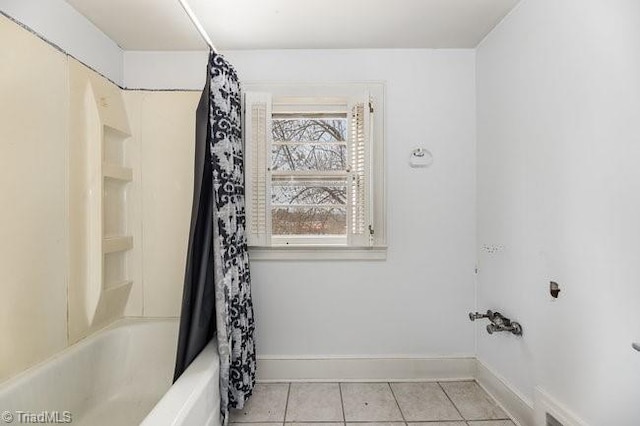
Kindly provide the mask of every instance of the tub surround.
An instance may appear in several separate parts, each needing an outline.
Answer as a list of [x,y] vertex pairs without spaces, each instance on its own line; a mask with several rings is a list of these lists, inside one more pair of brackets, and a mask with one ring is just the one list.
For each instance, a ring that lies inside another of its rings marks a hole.
[[158,92],[126,91],[4,16],[0,16],[0,45],[10,64],[0,76],[0,81],[10,102],[2,102],[0,137],[9,142],[0,146],[3,161],[1,197],[4,205],[13,206],[0,212],[4,223],[14,224],[3,229],[2,240],[11,243],[0,246],[2,270],[8,272],[2,300],[0,332],[12,345],[0,345],[0,382],[50,357],[83,338],[123,317],[175,317],[179,314],[192,192],[194,128],[193,113],[199,96],[193,92]]
[[2,161],[0,172],[0,247],[0,269],[3,273],[0,303],[0,334],[4,342],[0,346],[0,382],[64,349],[67,345],[67,262],[68,228],[66,200],[67,110],[67,57],[7,18],[0,16],[0,49],[2,56],[0,63],[0,86],[3,92],[0,107],[0,157]]

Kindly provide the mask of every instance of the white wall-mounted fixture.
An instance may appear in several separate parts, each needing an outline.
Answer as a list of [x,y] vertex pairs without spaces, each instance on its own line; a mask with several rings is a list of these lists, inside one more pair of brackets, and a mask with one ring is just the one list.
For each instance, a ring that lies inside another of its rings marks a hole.
[[433,157],[432,153],[428,150],[422,147],[416,147],[411,152],[409,160],[409,164],[411,168],[425,168],[431,166],[433,163]]

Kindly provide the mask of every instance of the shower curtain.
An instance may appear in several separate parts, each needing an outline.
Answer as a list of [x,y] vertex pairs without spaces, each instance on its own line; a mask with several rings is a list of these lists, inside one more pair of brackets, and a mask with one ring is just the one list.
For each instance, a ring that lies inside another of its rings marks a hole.
[[221,423],[226,425],[229,408],[242,408],[252,392],[255,382],[256,363],[255,358],[253,305],[251,298],[249,266],[245,230],[244,183],[244,163],[241,124],[241,102],[239,82],[235,70],[221,55],[211,51],[207,69],[207,81],[196,113],[196,151],[194,193],[176,363],[174,382],[212,338],[215,332],[220,362]]

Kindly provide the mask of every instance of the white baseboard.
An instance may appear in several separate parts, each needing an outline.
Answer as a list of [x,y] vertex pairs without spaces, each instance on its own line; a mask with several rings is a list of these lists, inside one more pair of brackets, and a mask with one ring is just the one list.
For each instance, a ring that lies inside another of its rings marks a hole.
[[544,424],[535,423],[534,416],[534,412],[532,403],[510,387],[500,376],[484,365],[481,361],[477,360],[476,380],[498,403],[510,416],[518,425],[523,426],[546,425]]
[[473,380],[476,368],[476,358],[298,358],[258,357],[257,380],[261,382],[287,382],[294,381],[316,382],[339,381],[343,382],[356,381],[374,382],[401,381],[434,381]]
[[559,403],[542,389],[538,387],[535,391],[535,416],[536,426],[541,425],[547,425],[546,418],[547,413],[550,414],[564,426],[587,426],[586,423],[565,407]]

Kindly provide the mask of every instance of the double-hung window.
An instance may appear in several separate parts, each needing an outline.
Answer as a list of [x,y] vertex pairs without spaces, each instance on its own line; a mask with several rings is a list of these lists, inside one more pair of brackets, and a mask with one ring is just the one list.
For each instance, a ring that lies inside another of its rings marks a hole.
[[244,93],[244,121],[247,231],[248,242],[254,258],[332,258],[339,259],[384,258],[385,252],[383,114],[383,84],[363,84],[337,85],[246,85]]

